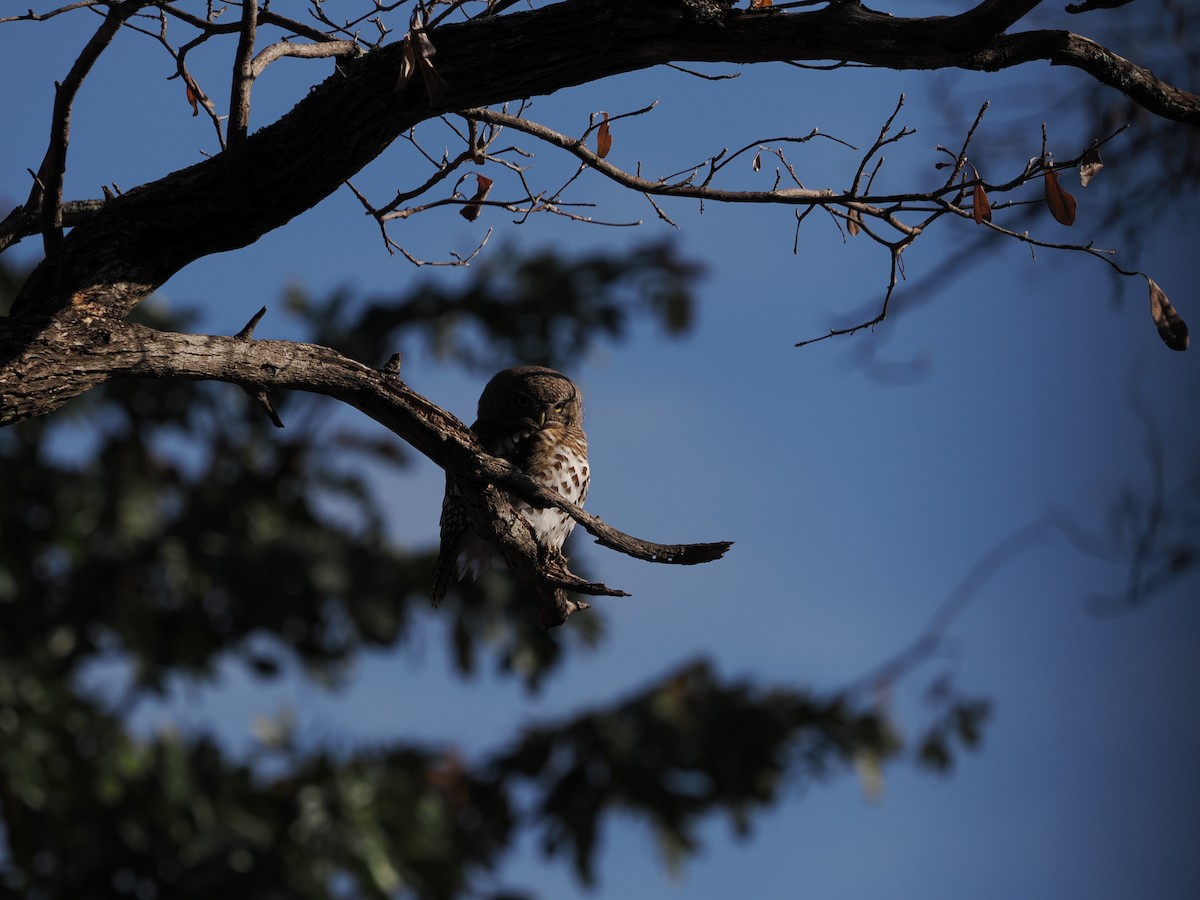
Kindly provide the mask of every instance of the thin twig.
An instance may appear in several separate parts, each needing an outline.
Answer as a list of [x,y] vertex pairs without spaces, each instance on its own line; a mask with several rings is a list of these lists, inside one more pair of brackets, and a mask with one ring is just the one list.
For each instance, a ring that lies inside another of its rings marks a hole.
[[138,0],[127,0],[110,8],[102,23],[81,52],[64,81],[56,86],[49,143],[26,207],[38,208],[45,252],[49,253],[63,240],[62,195],[70,130],[71,111],[75,97],[95,62],[113,39],[126,19],[135,14],[142,5]]

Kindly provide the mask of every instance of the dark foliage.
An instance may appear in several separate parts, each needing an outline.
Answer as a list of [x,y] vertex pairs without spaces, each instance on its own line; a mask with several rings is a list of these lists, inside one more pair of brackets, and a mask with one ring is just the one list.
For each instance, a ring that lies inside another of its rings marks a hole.
[[[335,691],[339,672],[366,648],[398,648],[425,620],[433,550],[395,547],[358,461],[402,466],[406,457],[388,441],[323,425],[319,398],[274,397],[288,428],[279,432],[249,399],[228,384],[129,382],[92,391],[62,414],[0,430],[0,799],[5,847],[0,854],[0,890],[25,897],[287,897],[484,896],[498,889],[489,873],[524,829],[540,832],[547,852],[567,854],[584,881],[593,879],[599,829],[615,811],[642,817],[677,855],[695,850],[698,820],[721,810],[744,832],[754,810],[775,802],[783,785],[817,778],[865,757],[880,762],[900,749],[882,717],[848,698],[725,682],[703,662],[694,663],[622,701],[502,739],[493,753],[471,761],[439,748],[405,743],[338,752],[298,740],[282,722],[251,753],[238,756],[205,734],[135,736],[126,721],[140,700],[179,681],[211,678],[219,663],[238,658],[263,679],[295,666]],[[676,333],[690,322],[693,269],[660,246],[622,260],[598,257],[570,263],[549,255],[493,263],[456,295],[429,286],[396,301],[360,302],[346,293],[322,304],[293,293],[293,306],[315,339],[365,359],[380,359],[406,341],[433,341],[457,362],[483,365],[518,358],[552,363],[600,338],[620,338],[632,317],[650,317]],[[484,653],[534,687],[578,640],[595,640],[595,614],[553,635],[542,632],[513,584],[499,577],[457,589],[441,608],[461,671],[470,674]],[[98,689],[85,673],[99,659],[130,673],[123,693]],[[6,299],[18,286],[11,274],[0,272]],[[140,313],[169,328],[165,313]],[[944,766],[924,749],[918,761]]]

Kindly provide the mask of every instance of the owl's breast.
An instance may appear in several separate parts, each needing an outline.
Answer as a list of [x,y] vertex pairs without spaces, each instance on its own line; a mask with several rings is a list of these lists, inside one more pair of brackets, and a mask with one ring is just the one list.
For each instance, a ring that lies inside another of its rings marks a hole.
[[[590,467],[588,462],[586,437],[580,429],[557,426],[551,426],[530,436],[523,459],[517,464],[533,479],[544,487],[554,490],[573,503],[584,504],[590,483]],[[518,500],[515,507],[531,526],[543,545],[559,550],[575,524],[574,520],[567,514],[555,509],[535,509]]]
[[574,503],[583,503],[586,498],[590,480],[590,469],[587,457],[587,442],[583,432],[577,428],[549,427],[533,436],[530,449],[523,468],[532,478],[544,486],[555,490]]

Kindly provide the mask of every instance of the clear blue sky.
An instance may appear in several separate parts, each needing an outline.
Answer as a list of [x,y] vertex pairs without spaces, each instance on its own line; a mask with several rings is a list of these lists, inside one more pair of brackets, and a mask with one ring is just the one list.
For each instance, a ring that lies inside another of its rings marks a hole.
[[[940,225],[905,255],[912,282],[958,253],[957,278],[919,307],[901,292],[895,317],[873,332],[797,350],[791,346],[876,303],[887,278],[886,259],[861,238],[847,244],[819,213],[809,218],[796,256],[789,209],[666,207],[680,231],[658,222],[646,202],[592,176],[575,192],[611,220],[645,219],[640,229],[595,228],[546,217],[517,228],[493,211],[470,225],[452,212],[415,217],[393,235],[421,257],[471,250],[489,224],[497,227],[486,254],[551,245],[567,251],[623,248],[668,237],[707,267],[695,333],[672,343],[646,325],[628,343],[600,348],[570,372],[583,387],[594,474],[589,507],[623,530],[659,541],[735,539],[727,560],[692,570],[650,566],[577,541],[575,551],[598,577],[635,595],[601,602],[609,635],[602,646],[571,661],[537,696],[487,675],[465,683],[451,675],[436,611],[408,647],[363,660],[346,691],[331,697],[299,679],[262,691],[230,665],[218,689],[185,690],[141,724],[215,728],[231,746],[246,746],[254,714],[293,708],[306,738],[340,744],[394,738],[447,742],[479,755],[511,738],[519,726],[615,699],[700,654],[715,660],[722,674],[835,690],[903,648],[976,561],[1015,530],[1056,510],[1100,531],[1121,489],[1150,490],[1145,431],[1129,402],[1136,390],[1163,434],[1168,492],[1196,473],[1200,355],[1166,351],[1149,320],[1144,283],[1128,279],[1115,306],[1107,267],[1093,259],[1004,245],[967,255],[977,230],[969,223]],[[898,725],[911,735],[926,719],[918,694],[937,671],[952,671],[961,687],[996,702],[982,748],[943,780],[893,765],[881,800],[868,801],[852,774],[805,793],[793,789],[743,843],[719,819],[704,830],[705,852],[673,877],[660,862],[652,833],[640,823],[618,818],[604,833],[597,898],[1054,898],[1197,897],[1200,886],[1194,831],[1200,784],[1198,583],[1195,575],[1138,612],[1105,619],[1088,614],[1087,597],[1122,586],[1125,568],[1087,557],[1052,536],[993,574],[952,630],[956,652],[905,681],[894,698]],[[1009,174],[1038,152],[1043,117],[1060,158],[1085,145],[1064,108],[1040,109],[1041,84],[1083,85],[1076,75],[1036,64],[1004,75],[963,78],[861,71],[814,73],[772,65],[714,84],[664,69],[610,80],[537,101],[530,116],[576,133],[595,109],[618,113],[661,99],[654,115],[615,126],[611,162],[662,174],[758,138],[820,130],[865,146],[905,90],[903,121],[919,131],[888,156],[887,185],[934,184],[935,144],[957,147],[970,116],[948,124],[938,113],[946,99],[965,109],[995,101],[978,140]],[[162,291],[169,303],[204,308],[204,329],[231,334],[263,303],[273,306],[257,335],[290,336],[278,296],[288,282],[317,293],[346,284],[366,294],[395,292],[416,279],[464,277],[458,270],[418,270],[384,251],[376,229],[344,191],[249,249],[204,260],[179,274]],[[75,107],[66,196],[96,197],[103,182],[129,188],[194,162],[215,143],[207,120],[192,117],[164,56],[149,39],[129,34],[102,58]],[[54,80],[63,78],[94,17],[82,12],[47,23],[0,26],[5,135],[0,144],[0,200],[22,200],[44,149]],[[1194,327],[1200,319],[1194,197],[1184,196],[1143,234],[1143,253],[1125,264],[1152,273]],[[397,541],[424,547],[435,541],[442,479],[426,462],[401,477],[380,478]],[[1042,215],[1035,227],[1045,238],[1113,245],[1117,229],[1089,214],[1124,176],[1118,142],[1105,172],[1084,192],[1070,179],[1080,214],[1071,232]],[[404,361],[407,383],[468,421],[481,385],[418,351]],[[329,64],[281,61],[257,84],[252,128],[286,110]],[[564,862],[543,862],[531,841],[500,879],[558,899],[583,894]],[[808,186],[844,186],[856,156],[816,142],[788,154]],[[381,198],[402,185],[413,152],[397,147],[355,181]],[[864,349],[923,377],[905,384],[883,382],[854,361]],[[768,187],[771,166],[754,175],[747,159],[728,186]],[[535,174],[573,169],[539,148]],[[227,43],[204,58],[214,73],[231,52]],[[1023,132],[1001,123],[1019,114],[1031,117]],[[435,153],[453,137],[428,130]],[[1067,28],[1066,17],[1047,9],[1044,20]],[[33,260],[38,247],[27,241],[16,255]]]

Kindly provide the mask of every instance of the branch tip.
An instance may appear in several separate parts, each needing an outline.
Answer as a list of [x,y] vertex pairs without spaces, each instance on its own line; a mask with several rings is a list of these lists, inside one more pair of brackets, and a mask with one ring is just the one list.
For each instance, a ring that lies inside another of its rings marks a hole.
[[257,325],[267,312],[267,307],[264,305],[247,323],[235,336],[238,340],[251,341],[254,330]]
[[274,426],[281,429],[285,427],[270,401],[265,389],[252,387],[247,385],[241,385],[249,396],[255,400],[268,416]]

